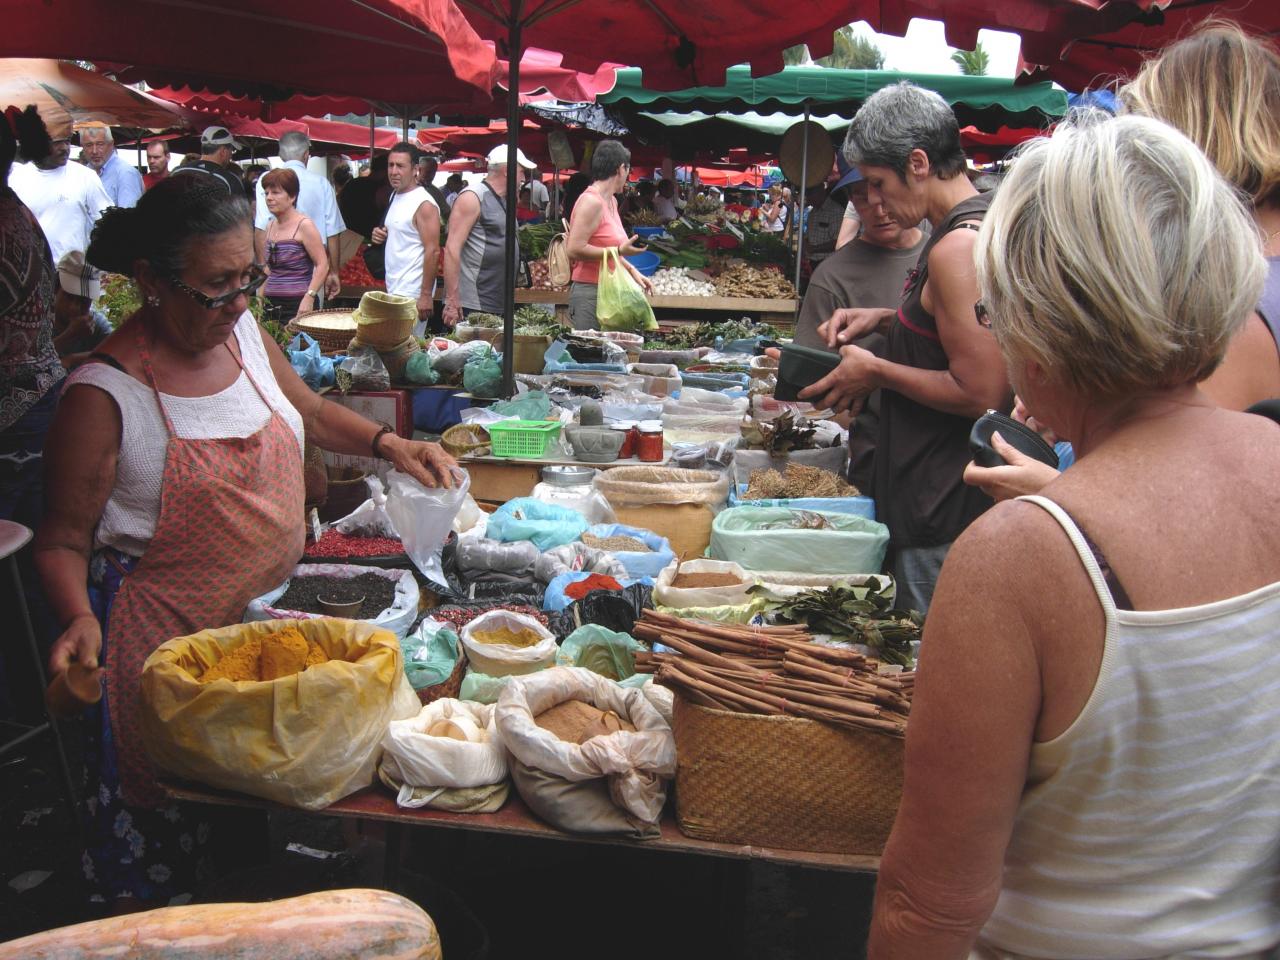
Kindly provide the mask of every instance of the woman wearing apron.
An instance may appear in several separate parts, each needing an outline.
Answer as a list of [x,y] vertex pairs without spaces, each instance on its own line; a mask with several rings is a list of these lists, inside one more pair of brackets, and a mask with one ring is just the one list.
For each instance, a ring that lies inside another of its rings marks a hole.
[[87,258],[102,269],[135,277],[145,302],[69,381],[47,447],[48,508],[37,542],[37,563],[63,630],[50,655],[50,671],[59,673],[72,659],[105,667],[105,696],[87,724],[86,875],[105,901],[156,902],[190,889],[209,830],[177,805],[164,803],[138,733],[141,664],[156,647],[172,637],[241,621],[246,602],[282,581],[301,555],[303,540],[302,436],[328,450],[383,457],[428,485],[451,485],[452,459],[436,445],[410,442],[309,391],[246,311],[247,299],[265,278],[254,258],[247,203],[195,178],[176,178],[151,189],[135,208],[110,210],[96,227]]

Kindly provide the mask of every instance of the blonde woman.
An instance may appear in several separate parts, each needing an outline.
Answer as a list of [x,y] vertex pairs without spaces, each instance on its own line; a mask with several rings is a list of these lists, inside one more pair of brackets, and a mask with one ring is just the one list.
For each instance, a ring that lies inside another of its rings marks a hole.
[[1192,142],[1169,126],[1147,118],[1124,117],[1033,141],[1010,169],[978,234],[975,255],[984,313],[1029,414],[1074,444],[1080,460],[1037,497],[999,504],[969,526],[946,560],[930,612],[907,740],[903,801],[881,863],[868,956],[950,958],[1268,957],[1280,942],[1280,741],[1273,732],[1280,705],[1280,508],[1280,431],[1265,418],[1224,410],[1199,388],[1250,316],[1267,272],[1246,208]]
[[1280,396],[1280,52],[1265,39],[1250,37],[1234,23],[1214,20],[1194,34],[1168,47],[1159,57],[1147,62],[1133,82],[1120,89],[1120,99],[1126,111],[1162,120],[1184,133],[1204,151],[1225,178],[1250,199],[1257,230],[1261,230],[1270,272],[1259,307],[1232,344],[1220,369],[1206,380],[1203,388],[1224,406],[1242,410],[1259,401]]

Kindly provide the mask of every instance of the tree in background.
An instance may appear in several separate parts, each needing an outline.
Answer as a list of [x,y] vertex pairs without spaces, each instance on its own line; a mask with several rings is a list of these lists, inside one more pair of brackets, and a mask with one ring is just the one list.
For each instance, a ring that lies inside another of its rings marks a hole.
[[981,42],[978,42],[973,51],[956,51],[951,56],[951,60],[956,63],[963,75],[974,76],[986,76],[989,66],[989,56],[982,46]]
[[[872,38],[855,34],[852,24],[838,29],[833,36],[833,49],[831,54],[813,62],[819,66],[833,68],[875,70],[883,69],[885,57]],[[803,44],[784,49],[782,56],[784,64],[788,66],[804,64],[809,60],[808,50]]]

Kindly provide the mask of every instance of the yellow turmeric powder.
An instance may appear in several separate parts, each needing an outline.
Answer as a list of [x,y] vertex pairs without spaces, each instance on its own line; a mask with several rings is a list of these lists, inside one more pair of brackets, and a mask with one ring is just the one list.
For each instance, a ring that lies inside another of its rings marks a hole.
[[222,679],[237,681],[268,681],[295,674],[329,659],[322,648],[313,641],[308,640],[296,627],[289,627],[261,638],[252,638],[225,656],[197,679],[203,684]]
[[543,638],[538,632],[531,628],[525,627],[517,631],[506,627],[489,630],[480,629],[472,632],[471,639],[478,643],[485,644],[496,644],[522,648],[533,646],[541,642]]

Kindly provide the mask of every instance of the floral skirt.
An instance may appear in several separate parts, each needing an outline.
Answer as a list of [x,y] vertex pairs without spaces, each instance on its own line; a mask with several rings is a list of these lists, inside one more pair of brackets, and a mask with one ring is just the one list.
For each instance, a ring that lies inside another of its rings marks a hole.
[[[155,809],[127,805],[122,797],[108,696],[105,690],[101,701],[85,714],[85,851],[82,865],[95,902],[127,897],[165,902],[192,889],[211,875],[211,825],[204,808],[191,804],[172,803]],[[105,663],[111,641],[106,628],[111,607],[125,575],[139,561],[135,558],[111,549],[96,552],[90,564],[89,600],[103,629],[103,647],[99,661]]]

